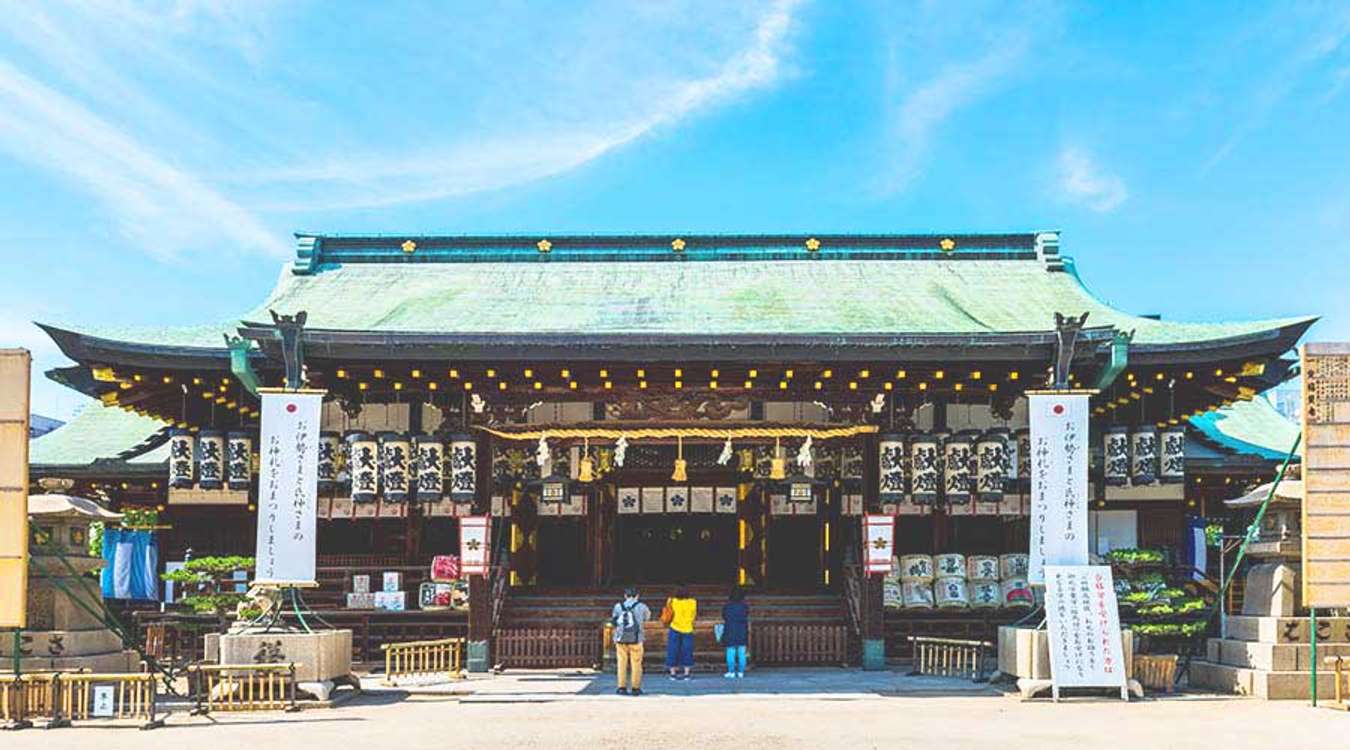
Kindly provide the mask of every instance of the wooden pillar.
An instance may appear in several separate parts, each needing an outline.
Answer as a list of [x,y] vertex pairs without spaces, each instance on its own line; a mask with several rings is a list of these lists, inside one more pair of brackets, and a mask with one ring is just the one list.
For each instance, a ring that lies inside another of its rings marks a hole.
[[491,668],[490,645],[492,622],[492,601],[489,576],[474,575],[469,577],[468,628],[468,647],[467,669],[471,672],[486,672]]

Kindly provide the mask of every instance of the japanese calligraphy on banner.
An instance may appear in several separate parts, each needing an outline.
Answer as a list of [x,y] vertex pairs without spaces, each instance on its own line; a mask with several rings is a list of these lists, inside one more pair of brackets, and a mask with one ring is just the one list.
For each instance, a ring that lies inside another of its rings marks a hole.
[[1046,612],[1054,696],[1061,687],[1120,687],[1122,699],[1128,700],[1127,668],[1124,659],[1116,598],[1110,566],[1070,566],[1048,565],[1044,568],[1046,579]]
[[864,520],[864,538],[866,542],[865,573],[870,574],[886,574],[890,572],[893,553],[895,520],[891,515],[867,515]]
[[1088,561],[1088,433],[1089,392],[1033,392],[1028,395],[1031,450],[1031,508],[1029,581],[1034,584],[1045,583],[1045,565],[1085,565]]
[[316,515],[322,391],[293,391],[261,389],[261,411],[260,462],[258,501],[256,568],[258,583],[304,586],[316,586]]
[[489,544],[489,517],[484,516],[460,517],[460,572],[461,576],[478,575],[487,575],[490,567]]

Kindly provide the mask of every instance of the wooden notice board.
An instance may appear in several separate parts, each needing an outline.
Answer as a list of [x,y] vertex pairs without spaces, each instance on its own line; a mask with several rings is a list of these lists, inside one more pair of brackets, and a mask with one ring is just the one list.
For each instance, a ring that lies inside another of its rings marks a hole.
[[27,569],[29,533],[27,521],[29,398],[31,355],[25,350],[0,350],[0,628],[26,628]]
[[1302,469],[1305,493],[1302,524],[1303,565],[1302,590],[1304,606],[1313,607],[1350,607],[1350,344],[1310,343],[1302,346],[1304,456]]

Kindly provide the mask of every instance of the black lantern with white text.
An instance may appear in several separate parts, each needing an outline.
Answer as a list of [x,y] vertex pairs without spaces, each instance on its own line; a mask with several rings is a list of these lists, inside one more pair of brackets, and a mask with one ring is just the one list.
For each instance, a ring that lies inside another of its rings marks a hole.
[[188,489],[193,486],[195,475],[195,460],[196,438],[189,430],[181,428],[175,428],[170,432],[169,485],[173,489]]
[[199,486],[203,489],[212,490],[223,489],[225,476],[225,434],[219,430],[202,430],[199,436],[197,469]]
[[348,471],[350,478],[352,500],[356,503],[374,503],[378,499],[379,485],[379,452],[378,443],[372,435],[366,432],[356,431],[347,434],[346,439],[350,456]]

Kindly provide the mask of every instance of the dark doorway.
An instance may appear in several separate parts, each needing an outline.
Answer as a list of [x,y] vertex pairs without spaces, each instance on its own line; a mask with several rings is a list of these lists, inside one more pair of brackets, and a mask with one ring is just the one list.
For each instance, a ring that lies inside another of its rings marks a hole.
[[795,589],[810,589],[823,587],[822,543],[822,522],[814,516],[803,517],[780,517],[771,519],[768,536],[768,582],[776,588]]
[[619,516],[616,520],[616,550],[614,580],[621,582],[646,583],[731,583],[736,580],[738,546],[736,518],[732,516],[698,516],[650,515],[646,516]]
[[572,585],[588,583],[587,550],[584,521],[579,518],[540,518],[537,533],[537,549],[538,553],[537,580],[541,585]]

